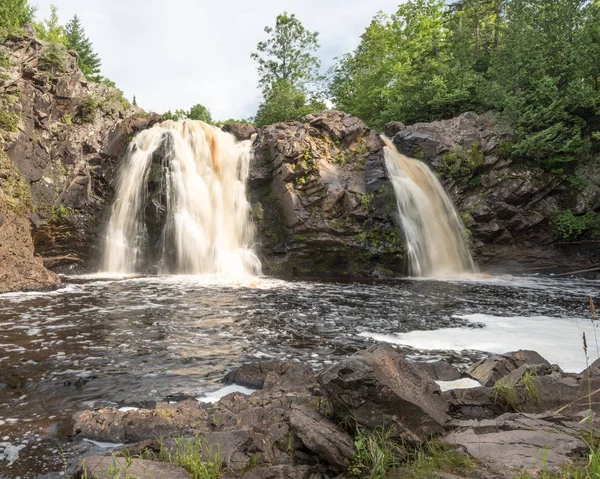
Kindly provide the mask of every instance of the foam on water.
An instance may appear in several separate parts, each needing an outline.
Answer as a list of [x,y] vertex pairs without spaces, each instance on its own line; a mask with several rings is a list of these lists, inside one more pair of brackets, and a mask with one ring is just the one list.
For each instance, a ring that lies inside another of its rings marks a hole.
[[443,328],[434,330],[392,334],[381,334],[373,332],[364,332],[359,335],[379,341],[408,346],[421,350],[477,350],[500,354],[521,349],[535,350],[552,363],[558,364],[566,372],[579,372],[586,368],[586,358],[583,350],[582,335],[586,333],[589,349],[590,362],[599,357],[595,339],[597,334],[600,340],[600,334],[588,318],[564,318],[544,316],[521,316],[505,317],[482,314],[471,314],[469,315],[454,315],[458,319],[462,319],[481,327],[455,328]]

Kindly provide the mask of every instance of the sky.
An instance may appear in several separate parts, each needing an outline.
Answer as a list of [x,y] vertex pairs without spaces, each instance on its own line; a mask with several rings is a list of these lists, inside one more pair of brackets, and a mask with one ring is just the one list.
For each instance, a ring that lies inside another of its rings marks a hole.
[[250,57],[258,42],[267,38],[264,27],[275,23],[276,16],[283,12],[294,13],[307,29],[320,32],[320,56],[324,71],[333,63],[333,58],[352,51],[357,45],[364,30],[378,11],[393,13],[402,0],[306,0],[300,1],[272,0],[225,0],[208,2],[199,0],[29,0],[37,9],[36,17],[38,21],[49,15],[51,3],[57,6],[61,23],[65,24],[74,14],[78,15],[95,49],[102,59],[102,74],[114,81],[130,101],[135,94],[139,107],[160,113],[169,110],[186,109],[199,102],[210,109],[215,120],[247,118],[254,115],[261,99],[255,63]]

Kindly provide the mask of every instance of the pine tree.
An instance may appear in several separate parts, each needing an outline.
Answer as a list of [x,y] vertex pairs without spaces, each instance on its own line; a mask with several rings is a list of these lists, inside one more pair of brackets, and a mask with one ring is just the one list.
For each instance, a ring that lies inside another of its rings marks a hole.
[[135,107],[139,106],[137,104],[136,96],[134,94],[133,99],[133,106],[137,106]]
[[101,80],[100,71],[101,61],[98,55],[93,49],[90,39],[85,35],[85,31],[77,15],[74,15],[72,19],[67,24],[65,30],[68,48],[75,50],[79,55],[79,64],[80,68],[88,80],[97,81]]

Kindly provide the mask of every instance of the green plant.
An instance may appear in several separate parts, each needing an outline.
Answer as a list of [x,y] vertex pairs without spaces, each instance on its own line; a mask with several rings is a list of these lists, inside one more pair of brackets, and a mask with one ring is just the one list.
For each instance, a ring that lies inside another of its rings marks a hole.
[[465,177],[471,175],[474,170],[479,166],[483,165],[484,161],[484,156],[481,150],[480,142],[475,142],[468,147],[465,147],[461,145],[457,145],[452,152],[447,153],[442,156],[439,169],[442,174],[454,177]]
[[387,477],[390,472],[399,467],[400,463],[400,458],[404,455],[404,451],[403,447],[394,441],[391,436],[391,429],[387,429],[379,425],[370,435],[360,427],[357,428],[354,440],[356,454],[351,463],[348,470],[348,474],[352,477],[364,479],[383,479]]
[[502,378],[495,383],[492,389],[492,393],[493,399],[496,404],[503,405],[507,410],[510,409],[514,411],[519,411],[521,404],[519,393],[517,392],[516,383],[512,378]]
[[569,183],[575,188],[580,191],[584,189],[588,184],[588,182],[587,178],[580,176],[569,176],[568,179]]
[[406,477],[412,479],[423,479],[433,477],[433,473],[438,472],[444,472],[463,475],[467,475],[475,469],[475,463],[473,459],[437,439],[431,439],[422,446],[409,452],[409,459],[407,465],[407,472]]
[[570,209],[555,213],[553,220],[557,231],[558,231],[562,238],[569,240],[576,239],[584,234],[588,234],[592,237],[600,236],[600,213],[593,211],[588,211],[583,215],[575,216]]
[[8,56],[5,52],[0,50],[0,66],[1,68],[5,68],[10,66],[10,60]]
[[0,110],[0,129],[12,132],[17,131],[20,118],[18,114],[10,112],[4,110]]
[[66,125],[72,125],[72,117],[70,114],[66,113],[65,113],[62,118],[62,122]]
[[181,437],[174,438],[175,445],[172,449],[166,448],[162,443],[158,455],[150,455],[150,459],[155,459],[177,465],[184,468],[189,472],[193,479],[219,479],[225,470],[225,462],[221,454],[218,446],[208,445],[206,441],[203,437],[196,437],[192,439]]
[[94,94],[90,94],[80,103],[79,108],[79,115],[82,121],[88,123],[93,122],[97,111],[98,111],[103,104]]
[[65,57],[65,53],[64,46],[58,43],[50,42],[45,44],[43,52],[39,60],[39,70],[46,71],[54,75],[66,72],[66,68],[64,63]]
[[525,404],[536,406],[540,406],[542,403],[542,397],[540,387],[540,383],[534,370],[529,370],[525,372],[520,381],[523,387],[524,398]]

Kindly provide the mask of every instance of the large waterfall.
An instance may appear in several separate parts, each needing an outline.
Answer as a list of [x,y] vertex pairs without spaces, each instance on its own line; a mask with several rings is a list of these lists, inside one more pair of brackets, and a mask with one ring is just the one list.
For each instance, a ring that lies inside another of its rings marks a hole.
[[129,145],[126,158],[118,178],[116,195],[106,233],[103,256],[103,270],[107,272],[128,273],[149,271],[163,273],[214,274],[232,276],[259,274],[260,262],[252,249],[253,229],[250,219],[250,206],[246,196],[246,183],[251,155],[251,141],[237,142],[232,135],[200,121],[185,120],[181,122],[166,121],[138,134]]
[[477,271],[469,251],[464,227],[451,200],[436,176],[425,163],[402,155],[388,138],[383,138],[386,145],[384,149],[386,167],[393,185],[397,202],[397,206],[405,238],[409,271],[412,276],[439,277],[453,276]]

